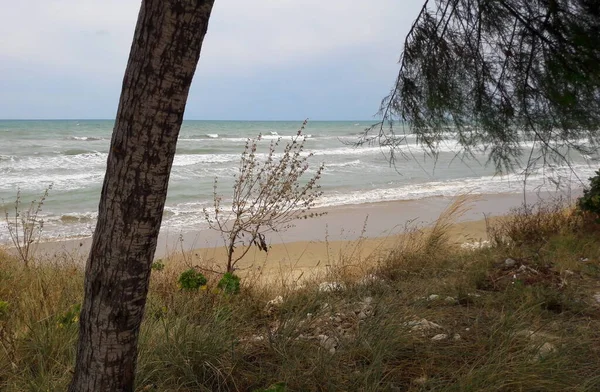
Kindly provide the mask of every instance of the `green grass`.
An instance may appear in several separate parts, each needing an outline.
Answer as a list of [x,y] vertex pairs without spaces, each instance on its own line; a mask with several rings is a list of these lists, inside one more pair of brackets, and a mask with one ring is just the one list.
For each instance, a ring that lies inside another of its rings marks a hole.
[[[238,295],[225,295],[217,289],[218,277],[210,276],[207,290],[185,291],[177,287],[180,271],[169,265],[153,271],[151,288],[141,334],[137,378],[138,390],[187,391],[600,391],[600,306],[592,296],[600,290],[600,238],[596,230],[588,230],[576,214],[551,206],[516,211],[490,227],[496,241],[491,248],[464,250],[451,244],[445,234],[451,219],[459,209],[459,205],[430,230],[411,230],[395,250],[380,258],[368,272],[377,278],[364,281],[341,266],[297,289],[243,284]],[[64,391],[72,375],[77,329],[77,311],[82,299],[82,270],[67,263],[33,263],[28,269],[6,255],[0,253],[0,301],[6,304],[0,314],[0,391]],[[317,290],[319,281],[343,282],[345,290],[325,292]],[[425,319],[440,326],[420,331],[414,322]],[[281,294],[284,303],[265,308],[267,301]],[[516,260],[515,266],[504,265],[507,257]],[[438,334],[446,334],[448,339],[432,340]],[[552,348],[546,354],[539,351],[543,346]]]

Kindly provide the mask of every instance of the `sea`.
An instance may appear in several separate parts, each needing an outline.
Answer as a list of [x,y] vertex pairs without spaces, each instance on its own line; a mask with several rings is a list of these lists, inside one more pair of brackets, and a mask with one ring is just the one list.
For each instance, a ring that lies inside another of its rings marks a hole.
[[[421,199],[443,196],[450,197],[465,193],[478,194],[519,193],[523,191],[581,188],[597,167],[596,157],[572,155],[570,164],[550,163],[531,170],[526,176],[518,171],[505,175],[497,174],[494,166],[487,164],[487,154],[482,150],[469,159],[457,155],[459,149],[450,132],[447,141],[440,146],[438,154],[435,158],[416,145],[414,135],[406,135],[406,143],[397,151],[395,165],[390,165],[388,150],[377,145],[354,146],[361,133],[375,121],[310,121],[304,131],[306,152],[311,154],[307,175],[313,174],[321,162],[325,165],[321,183],[323,194],[316,207],[331,207],[388,201]],[[39,200],[47,187],[52,186],[39,215],[44,220],[43,239],[48,240],[90,236],[94,229],[114,120],[0,120],[0,210],[7,210],[12,217],[18,191],[22,208],[26,209],[33,200]],[[218,178],[218,191],[226,205],[231,196],[233,182],[246,141],[261,134],[259,156],[264,156],[269,143],[279,138],[285,143],[298,133],[302,121],[183,121],[171,176],[161,231],[184,232],[207,228],[202,209],[213,205],[213,181]],[[0,220],[0,243],[9,241],[3,213]],[[524,155],[532,146],[524,143]]]

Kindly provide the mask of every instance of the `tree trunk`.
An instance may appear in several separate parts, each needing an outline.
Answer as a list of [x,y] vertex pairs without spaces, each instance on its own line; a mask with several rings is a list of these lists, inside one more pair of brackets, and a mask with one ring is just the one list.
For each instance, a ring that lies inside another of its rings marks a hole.
[[189,90],[199,57],[214,0],[143,0],[125,73],[100,202],[98,220],[89,257],[87,261],[85,280],[85,296],[80,318],[80,328],[74,376],[68,391],[133,391],[137,357],[137,342],[148,290],[150,274],[165,202],[169,177]]

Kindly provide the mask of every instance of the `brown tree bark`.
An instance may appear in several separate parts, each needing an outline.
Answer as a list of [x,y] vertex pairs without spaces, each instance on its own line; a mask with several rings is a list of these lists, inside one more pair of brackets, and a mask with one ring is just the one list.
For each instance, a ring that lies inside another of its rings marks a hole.
[[133,391],[137,357],[137,342],[148,290],[150,274],[165,202],[169,177],[189,90],[199,57],[214,0],[143,0],[125,73],[100,202],[98,220],[89,257],[87,261],[85,280],[85,297],[81,312],[76,364],[69,391]]

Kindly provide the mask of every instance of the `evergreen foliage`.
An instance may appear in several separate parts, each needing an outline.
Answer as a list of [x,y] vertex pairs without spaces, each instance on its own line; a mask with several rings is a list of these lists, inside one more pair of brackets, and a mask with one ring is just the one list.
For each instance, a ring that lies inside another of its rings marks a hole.
[[[590,0],[427,0],[406,38],[400,61],[400,69],[395,85],[381,105],[382,121],[366,130],[359,143],[374,142],[391,147],[393,161],[395,148],[406,142],[405,134],[416,134],[418,143],[434,155],[450,131],[463,149],[461,153],[471,155],[475,152],[485,152],[499,171],[513,170],[517,167],[529,169],[538,164],[545,165],[549,160],[570,161],[569,152],[574,150],[586,154],[595,154],[600,136],[600,1]],[[530,153],[523,154],[522,146],[527,142],[533,145]]]

